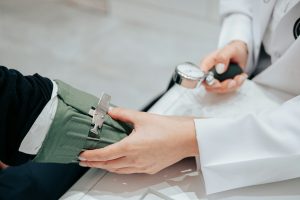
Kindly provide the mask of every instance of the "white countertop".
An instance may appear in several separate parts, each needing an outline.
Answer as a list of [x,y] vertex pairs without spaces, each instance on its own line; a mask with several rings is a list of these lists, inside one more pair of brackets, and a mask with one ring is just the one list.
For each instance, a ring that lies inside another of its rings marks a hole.
[[125,175],[121,175],[110,173],[97,169],[91,169],[74,185],[60,199],[67,200],[93,200],[97,199],[114,200],[151,200],[186,200],[194,199],[204,200],[208,199],[245,200],[296,200],[300,200],[300,178],[287,181],[261,185],[243,188],[210,195],[206,195],[204,184],[201,172],[196,170],[194,158],[188,158],[154,175],[139,174]]

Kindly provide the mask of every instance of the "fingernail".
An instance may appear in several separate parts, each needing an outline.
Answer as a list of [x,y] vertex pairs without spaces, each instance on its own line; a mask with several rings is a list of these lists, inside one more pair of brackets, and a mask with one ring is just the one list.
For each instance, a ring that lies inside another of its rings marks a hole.
[[87,164],[83,162],[79,162],[79,165],[82,167],[88,167]]
[[80,156],[78,156],[78,159],[81,161],[86,161],[87,159]]
[[227,88],[230,89],[236,86],[236,82],[232,80],[232,81],[229,82]]
[[221,74],[225,72],[225,65],[226,64],[220,63],[216,65],[216,72],[219,74]]

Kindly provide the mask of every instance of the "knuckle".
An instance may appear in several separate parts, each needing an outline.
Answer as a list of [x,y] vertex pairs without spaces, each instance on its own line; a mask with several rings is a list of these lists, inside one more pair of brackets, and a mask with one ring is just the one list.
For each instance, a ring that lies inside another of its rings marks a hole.
[[103,166],[108,166],[109,162],[108,161],[104,161],[103,164]]
[[87,160],[93,161],[97,161],[101,159],[102,157],[103,159],[102,152],[103,151],[93,150],[88,150],[90,151],[88,155],[87,153],[85,157]]
[[223,62],[227,60],[227,57],[223,54],[218,54],[218,56],[216,58],[217,62],[223,61],[221,62]]
[[144,167],[140,167],[140,171],[146,173],[147,173],[149,169],[147,168],[149,167],[142,166]]
[[205,91],[210,92],[216,92],[216,90],[218,89],[209,87],[205,89],[207,90]]
[[218,89],[217,93],[222,94],[224,94],[228,92],[228,89],[227,88],[223,88],[219,90]]
[[106,158],[104,157],[106,156],[103,156],[100,154],[96,154],[93,158],[94,161],[98,161]]
[[129,143],[125,141],[124,142],[124,143],[121,147],[120,145],[120,150],[123,152],[128,152],[132,150],[132,145]]
[[[223,52],[226,50],[223,49],[217,53],[215,57],[215,61],[218,62],[224,62],[229,59],[228,56]],[[227,53],[227,50],[226,51]]]
[[217,93],[218,91],[219,89],[220,91],[220,86],[212,88],[207,88],[207,92]]
[[96,156],[96,161],[103,161],[108,160],[108,156],[100,154]]
[[224,82],[220,84],[222,85],[217,89],[223,90],[227,90],[228,88],[227,84],[228,83]]
[[239,52],[240,50],[239,46],[237,45],[232,45],[232,51],[235,53]]
[[142,163],[136,158],[132,158],[131,161],[131,163],[135,166],[141,166]]

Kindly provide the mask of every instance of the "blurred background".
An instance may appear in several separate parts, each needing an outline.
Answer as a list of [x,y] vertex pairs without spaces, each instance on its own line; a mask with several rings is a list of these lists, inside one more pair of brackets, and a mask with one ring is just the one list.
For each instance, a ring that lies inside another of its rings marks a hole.
[[118,106],[140,109],[158,94],[166,88],[176,65],[182,62],[189,61],[200,63],[201,58],[216,48],[219,30],[218,11],[218,0],[213,0],[0,0],[0,64],[20,71],[25,74],[37,73],[55,79],[60,79],[78,88],[99,96],[103,90],[112,95],[112,102]]

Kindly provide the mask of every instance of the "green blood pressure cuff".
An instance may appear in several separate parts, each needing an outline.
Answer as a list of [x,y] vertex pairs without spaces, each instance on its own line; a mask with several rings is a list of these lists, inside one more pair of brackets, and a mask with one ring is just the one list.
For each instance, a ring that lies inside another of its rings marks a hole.
[[103,115],[104,122],[101,127],[97,128],[97,132],[93,132],[90,130],[94,127],[93,122],[93,117],[89,112],[91,108],[96,108],[100,100],[94,96],[74,88],[71,86],[61,81],[56,80],[58,87],[58,105],[54,119],[43,143],[38,153],[33,161],[40,162],[69,163],[78,161],[78,156],[82,151],[92,149],[102,148],[108,145],[119,141],[128,135],[132,130],[132,126],[126,123],[114,120],[107,114]]

